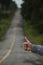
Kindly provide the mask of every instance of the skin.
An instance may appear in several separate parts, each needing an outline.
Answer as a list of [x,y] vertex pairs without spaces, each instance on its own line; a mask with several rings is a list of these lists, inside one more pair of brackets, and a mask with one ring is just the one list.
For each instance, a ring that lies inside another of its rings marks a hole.
[[23,43],[23,47],[25,51],[31,51],[38,54],[43,55],[43,46],[39,45],[35,46],[37,45],[33,46],[32,43],[25,37],[26,42]]
[[23,44],[23,47],[25,51],[31,51],[32,49],[32,44],[27,38],[26,36],[25,39],[26,40]]

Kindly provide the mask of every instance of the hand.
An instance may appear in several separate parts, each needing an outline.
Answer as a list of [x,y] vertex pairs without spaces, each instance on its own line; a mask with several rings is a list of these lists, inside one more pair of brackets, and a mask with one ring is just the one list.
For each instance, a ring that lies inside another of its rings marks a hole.
[[26,42],[23,43],[23,46],[24,50],[29,51],[33,50],[32,49],[32,43],[25,37]]

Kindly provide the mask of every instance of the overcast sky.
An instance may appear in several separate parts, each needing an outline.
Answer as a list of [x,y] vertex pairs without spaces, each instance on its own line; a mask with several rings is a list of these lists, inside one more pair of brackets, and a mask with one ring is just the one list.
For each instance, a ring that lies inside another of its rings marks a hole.
[[15,1],[18,7],[21,7],[21,4],[24,2],[21,0],[12,0]]

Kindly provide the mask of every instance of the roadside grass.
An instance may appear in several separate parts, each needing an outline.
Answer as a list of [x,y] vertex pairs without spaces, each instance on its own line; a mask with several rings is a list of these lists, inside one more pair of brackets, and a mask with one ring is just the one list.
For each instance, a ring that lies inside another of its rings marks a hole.
[[1,12],[2,16],[0,20],[0,41],[3,40],[4,37],[11,23],[12,17],[13,19],[14,11],[3,11]]
[[38,32],[34,29],[33,28],[30,24],[30,21],[25,21],[24,19],[24,25],[23,29],[25,34],[28,38],[33,44],[42,45],[43,45],[43,34],[38,34]]

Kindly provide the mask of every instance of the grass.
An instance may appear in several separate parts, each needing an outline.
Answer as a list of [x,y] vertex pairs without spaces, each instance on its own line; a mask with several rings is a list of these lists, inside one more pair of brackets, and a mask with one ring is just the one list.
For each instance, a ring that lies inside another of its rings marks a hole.
[[28,38],[33,44],[42,45],[43,45],[43,34],[38,34],[38,32],[34,29],[33,28],[30,24],[30,21],[24,21],[24,32],[25,34]]
[[3,14],[3,15],[0,20],[0,40],[2,40],[5,35],[5,34],[7,31],[11,23],[12,18],[14,14],[14,11],[2,11],[1,14]]
[[1,40],[3,36],[7,30],[9,28],[10,24],[9,20],[6,21],[5,19],[4,21],[1,25],[0,23],[0,38]]

